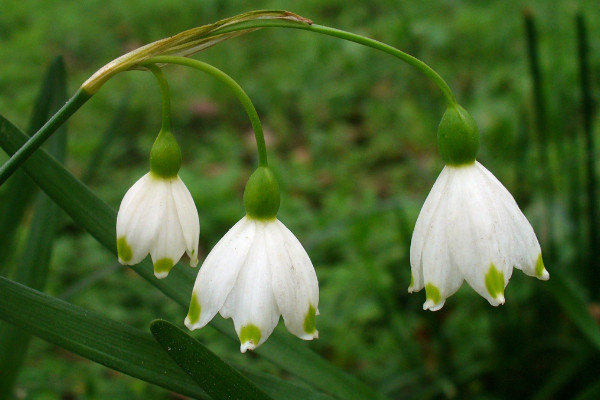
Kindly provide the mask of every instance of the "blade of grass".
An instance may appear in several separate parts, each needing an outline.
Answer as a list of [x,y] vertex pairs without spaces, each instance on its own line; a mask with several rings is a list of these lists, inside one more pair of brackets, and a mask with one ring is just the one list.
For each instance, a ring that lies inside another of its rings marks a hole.
[[[43,193],[38,199],[34,208],[34,216],[30,226],[29,236],[17,266],[15,280],[30,287],[41,290],[45,287],[49,263],[51,256],[55,233],[61,216],[60,208]],[[7,324],[0,324],[0,372],[0,399],[9,398],[14,384],[26,355],[30,339],[30,335],[18,328]],[[43,124],[44,114],[46,118],[66,100],[66,70],[62,58],[57,58],[49,68],[37,103],[33,124]],[[64,160],[66,153],[66,125],[63,125],[49,142],[49,151],[60,160]],[[19,176],[25,174],[21,172]]]
[[50,342],[82,356],[116,370],[185,395],[203,399],[209,398],[164,352],[150,334],[121,323],[116,322],[90,310],[84,309],[6,279],[0,276],[0,290],[2,297],[0,304],[0,318]]
[[576,354],[560,363],[554,372],[546,379],[544,383],[540,383],[540,388],[530,400],[540,400],[558,398],[557,394],[565,386],[574,380],[572,379],[581,373],[582,368],[591,356],[587,351],[582,353]]
[[589,77],[588,46],[587,32],[584,18],[582,14],[578,14],[576,18],[578,53],[580,81],[583,124],[586,147],[585,156],[588,222],[589,235],[588,242],[588,262],[586,280],[589,286],[590,292],[595,300],[598,300],[600,296],[600,276],[598,273],[599,263],[596,254],[596,250],[600,244],[598,228],[597,193],[596,191],[597,181],[595,162],[595,147],[593,131],[593,105],[591,91],[591,85]]
[[595,380],[589,385],[578,393],[576,396],[572,397],[573,400],[597,400],[600,396],[600,380]]
[[[0,246],[0,270],[2,270],[14,249],[15,232],[32,200],[37,188],[24,171],[18,170],[6,184],[5,191],[6,197],[0,203],[0,235],[4,240],[3,246]],[[51,114],[52,103],[56,103],[54,93],[58,80],[66,80],[59,75],[65,74],[64,60],[59,56],[51,63],[46,72],[31,115],[27,132],[31,134],[38,130],[47,120]]]
[[553,227],[553,220],[550,209],[555,187],[553,170],[550,161],[550,142],[545,101],[542,80],[542,76],[539,59],[538,45],[538,41],[533,12],[531,9],[526,9],[523,13],[525,29],[525,35],[527,46],[527,54],[532,82],[534,117],[534,121],[533,128],[537,134],[539,159],[542,168],[538,169],[542,172],[538,177],[538,182],[543,191],[545,198],[551,199],[544,204],[547,218],[543,219],[540,229],[540,237],[548,259],[552,260],[555,253],[554,244],[552,239]]
[[[76,221],[111,251],[116,255],[116,245],[115,230],[116,212],[67,171],[43,150],[38,149],[23,166],[38,185]],[[256,353],[317,388],[343,399],[385,399],[385,397],[357,379],[331,364],[289,335],[275,333]],[[152,264],[147,260],[130,268],[182,306],[187,308],[195,276],[191,269],[181,266],[173,269],[168,279],[158,280],[154,278]],[[14,152],[25,143],[25,135],[0,115],[0,146],[10,153]],[[237,337],[226,321],[215,319],[210,325],[237,342]]]
[[236,369],[240,370],[244,375],[262,389],[266,393],[274,399],[297,400],[334,400],[333,397],[314,391],[307,386],[281,379],[265,373],[259,373],[244,367],[236,366]]
[[155,320],[150,325],[151,334],[173,360],[201,387],[215,400],[273,400],[238,372],[220,359],[197,341],[183,331],[167,321],[161,320]]
[[[221,398],[231,399],[220,392],[211,398],[176,364],[149,333],[109,319],[98,313],[71,304],[4,278],[0,277],[0,290],[8,301],[0,301],[0,318],[65,349],[113,369],[181,394],[200,399]],[[234,387],[252,385],[265,392],[275,394],[277,399],[296,400],[327,400],[331,398],[296,384],[263,374],[249,371],[247,375],[254,385],[197,341],[194,349],[202,355],[196,361],[208,367],[202,372],[213,378],[205,381],[207,385],[219,386],[218,380],[222,379],[223,365],[231,370],[225,382]],[[234,398],[253,399],[253,397],[238,397]]]
[[573,287],[573,283],[568,281],[561,271],[557,270],[553,272],[552,277],[545,286],[550,290],[556,300],[563,310],[571,319],[585,337],[600,351],[600,327],[590,313],[588,305],[581,296],[581,291]]

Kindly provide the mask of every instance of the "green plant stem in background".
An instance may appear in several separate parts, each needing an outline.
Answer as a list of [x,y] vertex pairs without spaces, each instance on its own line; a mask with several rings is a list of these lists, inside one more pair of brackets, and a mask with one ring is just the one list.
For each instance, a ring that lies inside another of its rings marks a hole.
[[168,83],[161,69],[157,65],[149,64],[145,66],[152,72],[156,79],[160,87],[162,100],[162,127],[161,131],[168,132],[171,130],[171,124],[170,101],[169,88]]
[[65,104],[57,113],[53,115],[43,127],[39,130],[4,164],[0,168],[0,185],[2,185],[23,162],[69,118],[91,97],[91,94],[80,88]]
[[576,21],[578,52],[580,79],[582,110],[583,124],[585,139],[585,164],[586,170],[588,214],[589,228],[588,269],[586,279],[593,299],[597,300],[600,296],[600,276],[598,272],[599,265],[598,258],[595,253],[598,248],[599,241],[596,184],[595,147],[593,132],[593,110],[592,97],[590,92],[591,86],[589,75],[587,33],[584,18],[582,14],[577,14]]
[[211,35],[216,35],[244,29],[255,28],[275,27],[299,29],[326,35],[357,43],[386,53],[398,58],[414,67],[435,83],[442,92],[445,98],[447,106],[456,105],[457,101],[451,89],[444,79],[434,70],[426,64],[420,60],[394,47],[370,38],[342,30],[316,24],[308,24],[285,20],[261,20],[260,19],[242,23],[233,27],[226,27],[215,30]]
[[143,63],[144,67],[155,63],[156,64],[176,64],[190,67],[207,73],[214,77],[225,84],[232,90],[243,106],[251,122],[254,132],[257,145],[258,155],[258,165],[266,168],[268,165],[266,148],[262,126],[257,112],[250,98],[236,81],[224,72],[206,63],[196,60],[184,57],[172,56],[157,56],[149,59]]
[[550,161],[550,150],[547,118],[539,59],[537,35],[533,15],[529,9],[524,12],[525,35],[527,46],[527,53],[532,83],[535,122],[534,127],[537,132],[539,143],[539,154],[541,166],[541,176],[537,177],[540,186],[543,190],[544,197],[547,199],[545,205],[547,215],[542,222],[541,233],[542,246],[546,249],[545,253],[552,259],[554,254],[554,244],[552,238],[554,233],[553,220],[550,203],[552,202],[554,190],[554,176]]

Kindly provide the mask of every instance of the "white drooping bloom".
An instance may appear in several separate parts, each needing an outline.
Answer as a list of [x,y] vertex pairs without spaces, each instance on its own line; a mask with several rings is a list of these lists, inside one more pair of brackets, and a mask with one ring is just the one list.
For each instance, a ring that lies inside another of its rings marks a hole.
[[282,315],[287,329],[293,334],[307,341],[319,337],[315,325],[315,316],[318,312],[319,289],[316,274],[308,255],[296,237],[277,219],[257,219],[245,216],[229,230],[208,255],[200,270],[194,287],[189,311],[184,324],[191,330],[203,327],[219,312],[225,318],[232,318],[241,343],[240,352],[255,349],[269,337]]
[[531,226],[506,188],[482,165],[476,161],[471,164],[445,167],[436,181],[426,200],[417,220],[411,243],[410,258],[412,272],[409,293],[426,288],[426,301],[422,307],[433,311],[441,309],[446,299],[458,290],[464,279],[477,292],[495,306],[505,303],[504,290],[511,276],[513,267],[520,269],[526,274],[545,281],[550,277],[544,266],[539,243]]
[[122,264],[130,265],[139,263],[150,253],[154,266],[155,276],[160,279],[166,277],[171,269],[180,259],[185,251],[190,258],[190,266],[195,267],[199,261],[197,257],[200,228],[198,214],[192,196],[183,182],[177,175],[171,178],[162,178],[150,172],[137,181],[128,191],[122,201],[118,212],[116,228],[119,260]]

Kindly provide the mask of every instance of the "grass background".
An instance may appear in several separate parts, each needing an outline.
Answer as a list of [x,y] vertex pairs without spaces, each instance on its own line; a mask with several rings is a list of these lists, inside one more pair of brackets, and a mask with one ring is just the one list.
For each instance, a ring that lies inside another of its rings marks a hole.
[[[281,183],[282,204],[279,216],[307,248],[319,276],[321,293],[318,341],[305,344],[393,398],[561,398],[596,393],[599,357],[562,311],[545,285],[516,271],[506,291],[507,305],[493,309],[466,285],[437,313],[421,312],[424,293],[407,295],[410,272],[408,257],[411,232],[421,206],[443,164],[436,151],[435,131],[445,106],[438,89],[415,70],[382,53],[327,37],[292,30],[266,29],[221,44],[195,56],[224,70],[238,81],[254,101],[264,125],[271,163]],[[600,6],[594,1],[358,1],[354,0],[256,1],[252,2],[159,0],[53,2],[3,1],[0,22],[0,112],[17,125],[26,126],[44,69],[58,53],[66,58],[71,93],[99,67],[131,49],[187,29],[253,9],[284,8],[312,19],[317,23],[348,30],[389,43],[424,60],[446,78],[462,105],[472,113],[481,130],[480,160],[510,189],[534,226],[543,247],[547,270],[564,272],[598,316],[598,288],[588,286],[588,213],[584,187],[580,93],[574,15],[583,12],[590,37],[591,89],[597,91],[600,62]],[[197,72],[172,66],[165,69],[172,90],[173,130],[183,149],[182,175],[198,206],[201,223],[201,256],[205,254],[243,214],[242,197],[244,184],[257,162],[250,124],[234,96],[219,83]],[[160,125],[160,95],[151,74],[135,71],[116,76],[69,121],[68,169],[85,180],[106,201],[116,209],[128,187],[147,171],[148,152]],[[47,292],[145,330],[152,318],[165,318],[181,325],[185,314],[117,261],[78,226],[64,217],[53,253]],[[34,339],[15,388],[15,399],[86,399],[179,398],[163,390],[107,369],[41,341]],[[536,128],[523,18],[526,9],[534,16],[537,31],[547,129],[540,133]],[[277,373],[272,366],[251,355],[244,356],[210,329],[193,334],[230,361]],[[119,126],[105,139],[105,131],[125,101],[126,106]],[[29,220],[20,228],[14,254],[22,248]],[[104,150],[100,161],[89,164],[99,146]],[[14,255],[2,272],[11,277]],[[549,139],[545,148],[540,147],[541,134]],[[0,188],[0,201],[10,195]]]

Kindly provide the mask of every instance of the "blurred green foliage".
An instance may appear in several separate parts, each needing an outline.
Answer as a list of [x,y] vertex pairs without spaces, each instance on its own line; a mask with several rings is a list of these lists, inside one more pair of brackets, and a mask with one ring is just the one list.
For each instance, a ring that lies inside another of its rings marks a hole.
[[[591,388],[599,375],[598,355],[562,312],[544,283],[525,277],[516,270],[506,291],[507,305],[493,309],[466,285],[438,313],[421,312],[424,293],[408,296],[410,235],[420,208],[443,163],[437,153],[435,131],[444,110],[442,96],[428,80],[395,59],[360,46],[306,32],[266,29],[225,42],[196,56],[233,76],[253,99],[264,124],[271,165],[279,179],[282,196],[279,216],[304,244],[316,268],[321,288],[319,340],[308,344],[336,364],[394,398],[565,398]],[[0,112],[19,126],[25,126],[45,68],[58,53],[65,56],[71,93],[100,66],[129,50],[186,29],[256,8],[285,8],[325,25],[342,28],[389,43],[422,59],[439,72],[454,90],[460,103],[472,113],[481,131],[480,160],[511,190],[533,224],[544,249],[555,249],[545,260],[552,279],[553,271],[562,271],[585,298],[598,296],[583,287],[586,227],[572,211],[573,193],[573,176],[582,178],[578,78],[574,17],[583,11],[591,38],[600,33],[600,5],[595,1],[409,1],[305,0],[244,2],[163,0],[49,2],[41,0],[3,1],[0,22]],[[165,68],[172,92],[173,130],[183,150],[182,176],[197,203],[201,222],[201,252],[203,256],[243,214],[243,186],[256,164],[255,145],[247,117],[235,98],[222,84],[194,71],[172,66]],[[67,166],[77,177],[88,176],[90,186],[116,209],[124,193],[148,168],[148,153],[160,126],[160,95],[151,74],[133,71],[115,77],[71,119]],[[155,317],[182,324],[182,310],[126,268],[116,265],[116,260],[77,225],[69,221],[61,226],[51,261],[47,292],[144,330]],[[17,383],[15,398],[48,399],[88,399],[177,398],[160,389],[109,370],[40,341],[34,340]],[[525,7],[532,12],[536,23],[547,123],[549,169],[540,169],[540,151],[533,116],[531,77],[528,72],[523,16]],[[258,366],[275,373],[273,366],[250,355],[240,356],[237,348],[209,329],[193,334],[234,364]],[[591,90],[599,88],[600,42],[590,39]],[[103,134],[129,94],[127,111],[110,141]],[[28,219],[19,232],[16,249],[22,248]],[[539,184],[547,179],[554,183],[551,193]],[[553,220],[552,231],[544,230],[546,220]],[[1,187],[0,201],[10,195]],[[103,159],[95,159],[100,145]]]

